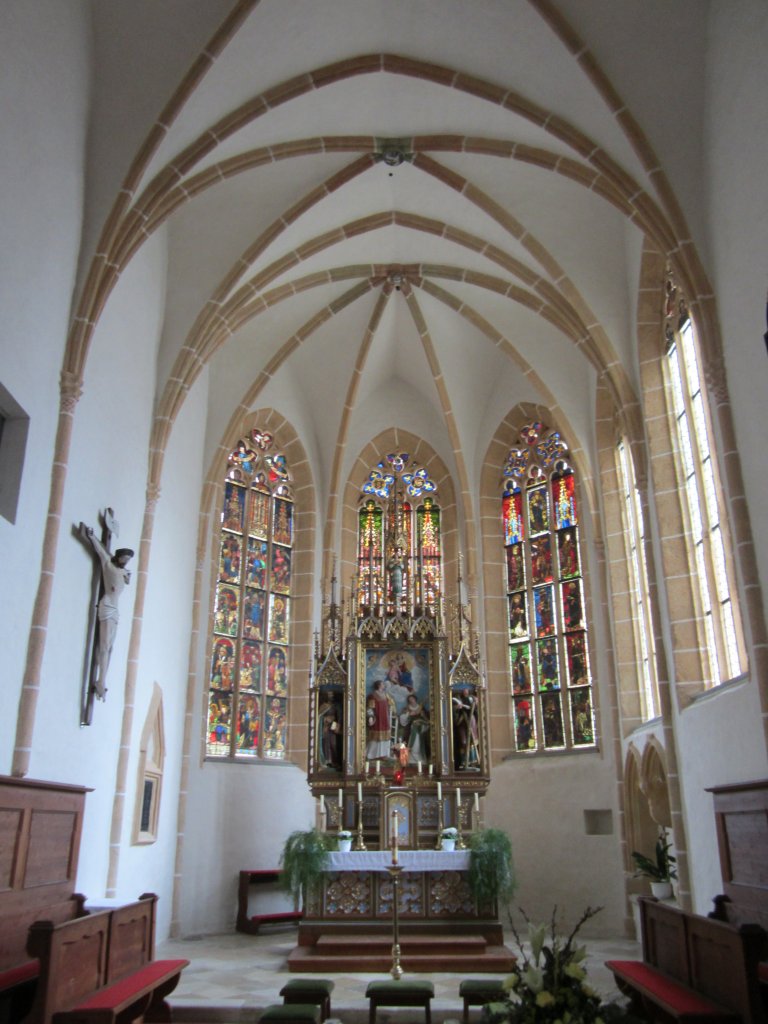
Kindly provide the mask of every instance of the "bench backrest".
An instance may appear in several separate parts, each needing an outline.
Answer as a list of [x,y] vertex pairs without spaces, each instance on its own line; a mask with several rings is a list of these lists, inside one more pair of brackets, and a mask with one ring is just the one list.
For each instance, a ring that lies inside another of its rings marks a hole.
[[111,983],[124,977],[154,959],[154,925],[157,896],[153,894],[144,894],[138,901],[111,911],[107,967],[107,982]]
[[765,943],[766,933],[757,925],[735,926],[692,914],[687,916],[688,945],[691,985],[696,991],[739,1014],[743,1021],[763,1021],[763,1015],[758,977],[758,965]]
[[44,919],[60,923],[83,913],[83,897],[73,894],[77,868],[86,788],[4,776],[0,776],[0,972],[15,967],[29,959],[26,951],[27,931],[34,921]]
[[50,921],[36,921],[29,930],[27,948],[30,957],[37,957],[40,962],[40,970],[32,1012],[29,1020],[35,1024],[49,1024],[54,1013],[67,1009],[105,984],[107,975],[107,960],[111,911],[103,911],[56,925]]
[[686,914],[681,910],[642,896],[639,900],[641,915],[641,922],[643,957],[646,962],[686,985],[690,983],[686,928]]
[[758,976],[758,964],[766,949],[766,933],[757,925],[736,926],[698,915],[687,913],[678,908],[641,896],[640,901],[644,960],[697,992],[739,1015],[745,1023],[763,1021]]

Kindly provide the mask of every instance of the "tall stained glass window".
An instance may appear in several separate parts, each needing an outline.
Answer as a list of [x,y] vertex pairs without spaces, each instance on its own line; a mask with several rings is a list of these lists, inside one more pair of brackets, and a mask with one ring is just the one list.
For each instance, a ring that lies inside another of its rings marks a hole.
[[732,587],[725,522],[721,516],[719,475],[712,452],[707,398],[701,380],[695,331],[684,299],[678,296],[674,282],[669,277],[667,284],[666,362],[671,408],[677,430],[678,464],[692,550],[692,575],[696,582],[712,685],[716,685],[739,676],[745,669],[741,631],[737,610],[731,597]]
[[358,613],[380,615],[436,613],[443,590],[441,530],[441,511],[436,499],[436,486],[424,468],[413,464],[408,453],[399,452],[387,455],[371,472],[364,486],[358,521]]
[[593,747],[596,742],[579,536],[579,513],[573,470],[568,460],[569,449],[557,431],[547,430],[542,423],[531,423],[521,431],[518,444],[511,448],[505,461],[502,519],[505,550],[510,669],[515,731],[515,750],[523,752]]
[[218,565],[210,654],[209,700],[206,749],[208,756],[241,760],[258,758],[281,759],[285,757],[288,711],[288,651],[291,614],[291,576],[293,549],[294,508],[289,471],[284,456],[275,450],[272,435],[254,429],[230,454],[220,524]]

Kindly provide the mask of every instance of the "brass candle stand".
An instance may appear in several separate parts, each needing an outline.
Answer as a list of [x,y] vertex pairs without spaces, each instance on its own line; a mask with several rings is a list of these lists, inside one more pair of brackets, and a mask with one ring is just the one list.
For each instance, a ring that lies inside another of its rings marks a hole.
[[363,799],[358,799],[356,836],[353,847],[354,851],[366,851],[367,849],[364,839],[363,816]]
[[456,808],[456,825],[457,829],[456,848],[458,850],[464,850],[467,848],[463,838],[461,823],[461,813],[462,805],[461,800],[457,797]]
[[392,880],[393,892],[393,933],[391,977],[395,980],[400,980],[404,972],[400,962],[401,953],[399,939],[399,877],[403,868],[396,863],[397,851],[396,845],[393,851],[393,862],[387,869]]
[[438,823],[437,836],[435,849],[439,851],[442,847],[442,834],[444,826],[444,818],[442,794],[438,798]]

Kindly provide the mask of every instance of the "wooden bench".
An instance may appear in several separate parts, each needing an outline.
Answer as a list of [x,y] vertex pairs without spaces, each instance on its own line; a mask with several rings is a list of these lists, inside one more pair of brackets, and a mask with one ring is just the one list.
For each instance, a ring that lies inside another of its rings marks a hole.
[[653,1020],[666,1022],[678,1020],[693,1024],[724,1024],[741,1021],[745,1024],[758,1024],[764,1020],[757,979],[757,967],[766,938],[764,930],[755,924],[738,927],[689,913],[647,897],[640,897],[639,902],[641,917],[643,961],[607,961],[606,966],[613,972],[618,988],[629,997],[635,1010]]
[[258,934],[261,925],[287,923],[298,923],[303,916],[303,911],[297,910],[289,910],[258,914],[249,914],[248,904],[251,887],[277,882],[281,872],[276,869],[265,869],[263,870],[244,870],[239,872],[238,899],[238,909],[236,923],[236,930],[251,934]]
[[48,921],[37,922],[30,928],[27,950],[40,961],[40,972],[29,1024],[105,1024],[110,1021],[125,1024],[141,1017],[146,1021],[171,1021],[171,1014],[165,998],[175,988],[188,959],[154,960],[154,929],[156,896],[146,893],[138,901],[116,909],[103,911],[57,925]]
[[0,776],[0,937],[0,1024],[16,1024],[28,1015],[33,1001],[39,972],[39,962],[28,955],[26,948],[28,929],[34,921],[43,918],[59,923],[84,915],[84,897],[73,893],[77,866],[86,788],[28,779]]

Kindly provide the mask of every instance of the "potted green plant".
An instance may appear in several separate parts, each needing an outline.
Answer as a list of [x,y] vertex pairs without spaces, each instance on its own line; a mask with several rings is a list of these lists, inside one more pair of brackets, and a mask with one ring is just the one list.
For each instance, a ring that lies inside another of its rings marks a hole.
[[335,836],[315,828],[305,831],[294,831],[287,837],[280,859],[281,874],[278,881],[281,887],[292,894],[298,907],[300,899],[306,905],[308,897],[319,883],[328,864],[330,850],[335,844]]
[[635,877],[647,877],[650,881],[652,894],[659,899],[669,898],[672,893],[672,880],[677,878],[676,859],[670,852],[672,846],[667,840],[666,828],[661,828],[656,842],[654,859],[638,851],[633,851],[631,855],[636,867]]
[[470,862],[468,876],[470,889],[478,907],[493,907],[509,904],[515,892],[516,884],[510,839],[504,831],[495,828],[479,829],[469,835]]

